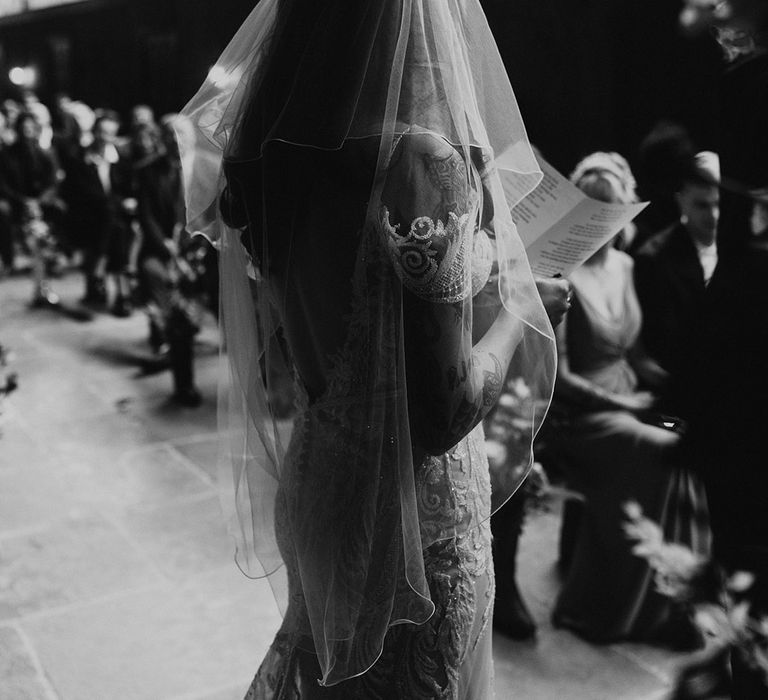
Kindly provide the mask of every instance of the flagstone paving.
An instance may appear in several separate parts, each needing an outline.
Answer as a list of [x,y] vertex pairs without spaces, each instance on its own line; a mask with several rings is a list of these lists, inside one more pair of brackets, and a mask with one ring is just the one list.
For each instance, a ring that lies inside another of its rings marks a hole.
[[[169,404],[170,378],[167,373],[146,376],[140,369],[147,356],[145,319],[138,313],[125,320],[101,314],[89,323],[78,322],[51,311],[29,310],[26,304],[31,285],[26,278],[0,280],[0,342],[14,351],[12,368],[20,374],[20,389],[4,403],[0,439],[0,697],[4,700],[235,700],[242,697],[280,621],[268,583],[246,579],[235,567],[216,496],[216,331],[211,318],[197,342],[197,371],[204,402],[199,409],[178,409]],[[495,636],[496,687],[498,700],[648,700],[664,697],[681,656],[641,645],[592,646],[550,626],[549,614],[558,583],[554,566],[560,514],[556,500],[551,511],[529,516],[519,558],[521,588],[540,626],[537,641],[523,644]],[[80,280],[72,274],[55,285],[64,299],[73,302],[81,290]]]

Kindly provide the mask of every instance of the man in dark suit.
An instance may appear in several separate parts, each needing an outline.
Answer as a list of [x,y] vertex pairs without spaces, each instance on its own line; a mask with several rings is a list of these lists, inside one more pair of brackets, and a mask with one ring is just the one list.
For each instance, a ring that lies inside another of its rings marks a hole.
[[683,176],[676,198],[681,215],[677,223],[648,240],[637,252],[635,263],[635,284],[643,315],[642,339],[647,351],[671,377],[670,386],[665,397],[666,410],[673,412],[678,409],[675,386],[680,371],[695,350],[691,346],[704,301],[706,287],[714,272],[718,258],[716,238],[719,215],[719,158],[713,153],[705,152],[697,155]]
[[[768,251],[761,240],[759,228],[750,226],[755,202],[749,195],[768,186],[768,0],[730,0],[733,26],[753,36],[755,51],[735,61],[724,74],[721,85],[721,129],[720,148],[724,189],[720,239],[721,259],[709,289],[701,330],[700,351],[690,369],[688,404],[691,408],[687,443],[689,463],[695,465],[705,482],[714,538],[714,555],[730,571],[745,570],[758,577],[750,592],[753,617],[768,616],[768,392],[768,282]],[[731,663],[733,675],[732,700],[755,700],[768,698],[768,688],[762,670],[750,667],[737,653],[732,655]]]
[[93,142],[81,151],[68,170],[65,189],[70,207],[71,224],[78,227],[84,240],[84,270],[86,278],[86,291],[84,302],[102,304],[107,301],[105,278],[109,273],[114,277],[116,290],[112,311],[117,316],[130,315],[129,291],[126,273],[130,235],[129,219],[137,204],[132,196],[129,166],[120,156],[116,146],[119,123],[117,115],[111,112],[104,112],[97,119],[93,128]]

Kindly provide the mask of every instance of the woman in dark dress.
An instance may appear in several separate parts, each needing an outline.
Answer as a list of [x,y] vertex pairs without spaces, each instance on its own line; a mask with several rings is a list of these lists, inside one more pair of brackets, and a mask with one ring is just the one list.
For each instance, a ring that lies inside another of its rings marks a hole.
[[[680,435],[648,420],[654,396],[640,388],[640,381],[663,382],[663,372],[642,354],[638,346],[642,318],[633,283],[632,259],[608,243],[569,277],[574,289],[573,309],[557,331],[559,360],[557,393],[558,405],[569,416],[561,435],[562,449],[568,461],[570,486],[584,495],[584,511],[571,563],[556,604],[553,621],[594,642],[611,642],[626,639],[661,640],[681,621],[672,604],[654,589],[653,574],[646,561],[634,555],[624,531],[624,504],[638,502],[646,516],[660,523],[669,540],[687,545],[699,554],[707,555],[709,542],[702,486],[674,460]],[[621,190],[609,172],[585,172],[576,184],[593,198],[611,202],[622,201]],[[685,634],[674,642],[686,642]]]

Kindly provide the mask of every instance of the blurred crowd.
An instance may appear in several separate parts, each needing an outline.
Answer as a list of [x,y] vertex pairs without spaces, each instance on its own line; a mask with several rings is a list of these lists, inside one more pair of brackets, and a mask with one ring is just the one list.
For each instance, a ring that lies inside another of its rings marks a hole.
[[[0,274],[32,273],[31,308],[59,308],[82,321],[93,317],[93,313],[107,312],[119,317],[129,317],[138,306],[148,317],[148,342],[158,361],[171,369],[174,381],[173,400],[185,406],[197,406],[202,400],[194,382],[193,346],[201,309],[217,310],[216,253],[202,238],[190,236],[185,228],[181,152],[194,153],[194,131],[189,121],[175,113],[157,118],[149,105],[135,105],[125,125],[116,111],[92,108],[61,94],[50,109],[30,90],[18,100],[6,99],[0,108]],[[83,279],[82,297],[77,305],[65,305],[53,289],[52,279],[66,269],[80,269]]]

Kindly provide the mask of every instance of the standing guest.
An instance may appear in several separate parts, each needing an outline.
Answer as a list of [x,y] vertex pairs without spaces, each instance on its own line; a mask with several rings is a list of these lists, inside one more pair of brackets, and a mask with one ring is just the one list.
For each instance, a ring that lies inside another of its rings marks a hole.
[[162,131],[163,143],[151,144],[156,132],[153,128],[146,126],[138,130],[144,134],[143,148],[147,154],[154,150],[155,157],[136,171],[138,218],[143,236],[139,255],[138,270],[141,286],[147,299],[159,309],[158,330],[167,341],[174,386],[173,401],[181,405],[192,407],[199,406],[202,398],[194,383],[193,349],[194,337],[198,329],[189,312],[189,305],[181,293],[178,283],[178,259],[184,235],[184,206],[182,186],[181,163],[174,128],[183,117],[168,114],[163,120]]
[[[481,700],[492,696],[493,570],[489,521],[491,513],[490,477],[481,422],[497,398],[510,364],[535,398],[526,417],[522,465],[530,464],[532,439],[553,384],[554,356],[552,331],[504,197],[498,170],[504,170],[523,194],[536,184],[538,171],[506,75],[478,0],[266,0],[258,4],[187,109],[201,135],[197,145],[219,155],[222,168],[201,169],[188,180],[188,224],[193,231],[213,225],[221,245],[222,319],[231,371],[230,422],[239,561],[245,570],[271,576],[285,618],[249,690],[247,698],[361,698]],[[264,385],[276,347],[297,376],[298,409],[288,448],[283,451]],[[474,343],[475,299],[490,284],[490,294],[478,299],[492,320]],[[550,283],[565,296],[565,282]]]
[[86,150],[93,142],[93,126],[96,118],[93,110],[84,103],[75,100],[65,107],[71,119],[71,128],[63,131],[55,135],[53,144],[63,173],[63,180],[60,186],[60,193],[65,205],[65,214],[61,228],[61,234],[65,241],[65,246],[69,251],[77,253],[81,258],[81,262],[87,258],[84,251],[89,250],[92,243],[93,233],[89,229],[92,219],[92,213],[85,204],[80,204],[77,189],[77,178]]
[[[702,152],[695,156],[691,166],[683,176],[676,198],[681,216],[677,223],[648,240],[638,251],[635,257],[635,284],[643,315],[642,339],[646,350],[672,378],[671,386],[676,387],[682,367],[699,351],[694,342],[694,337],[699,324],[706,288],[715,270],[718,258],[716,236],[719,217],[719,162],[716,153]],[[673,413],[680,408],[672,395],[674,388],[665,394],[665,408]]]
[[135,212],[136,203],[131,194],[129,165],[121,158],[116,147],[119,119],[115,113],[106,111],[97,118],[93,126],[93,142],[82,151],[81,158],[74,162],[68,175],[67,193],[85,239],[84,269],[86,280],[85,304],[107,304],[106,276],[114,277],[115,290],[112,311],[114,315],[121,317],[131,314],[129,298],[130,288],[126,270],[130,237],[129,216]]
[[144,163],[154,158],[155,153],[148,150],[150,138],[161,144],[160,128],[156,122],[153,110],[146,105],[137,105],[132,109],[129,135],[128,136],[126,151],[133,168],[140,168]]
[[147,126],[156,128],[157,124],[154,112],[152,108],[145,104],[139,104],[132,107],[131,114],[130,127],[132,131],[140,127]]
[[[12,223],[12,207],[9,197],[2,193],[3,188],[2,181],[4,177],[2,169],[0,169],[0,259],[2,273],[8,273],[14,270],[15,252],[15,244]],[[7,128],[7,119],[4,112],[0,109],[0,164],[2,161],[4,152],[13,139],[6,138],[6,134],[11,130]]]
[[17,134],[15,142],[0,152],[0,185],[2,198],[10,203],[12,224],[20,227],[25,239],[25,244],[32,255],[34,287],[33,306],[44,306],[58,303],[58,297],[50,291],[47,279],[46,262],[44,253],[50,242],[50,227],[46,219],[50,222],[51,212],[57,212],[61,209],[57,195],[56,165],[50,152],[40,146],[41,127],[34,114],[24,112],[17,118],[15,126]]
[[155,118],[154,112],[148,105],[140,104],[132,108],[127,135],[120,138],[119,147],[123,156],[128,159],[134,169],[139,169],[144,163],[153,159],[155,153],[145,151],[147,135],[151,133],[156,142],[161,142],[160,130]]
[[[607,243],[569,277],[574,289],[573,306],[558,330],[557,408],[564,417],[557,446],[567,462],[569,485],[584,495],[584,508],[570,564],[552,616],[555,625],[569,629],[588,640],[604,644],[622,640],[658,641],[678,646],[691,646],[700,640],[681,612],[655,590],[653,574],[646,561],[634,555],[624,532],[624,505],[630,501],[638,502],[648,516],[660,523],[669,540],[690,546],[699,554],[707,554],[709,538],[704,518],[705,508],[702,487],[675,460],[680,435],[660,425],[653,415],[654,396],[640,385],[656,386],[665,374],[638,347],[642,318],[633,283],[631,258]],[[609,202],[623,201],[621,183],[607,171],[587,171],[574,183],[591,198]]]

